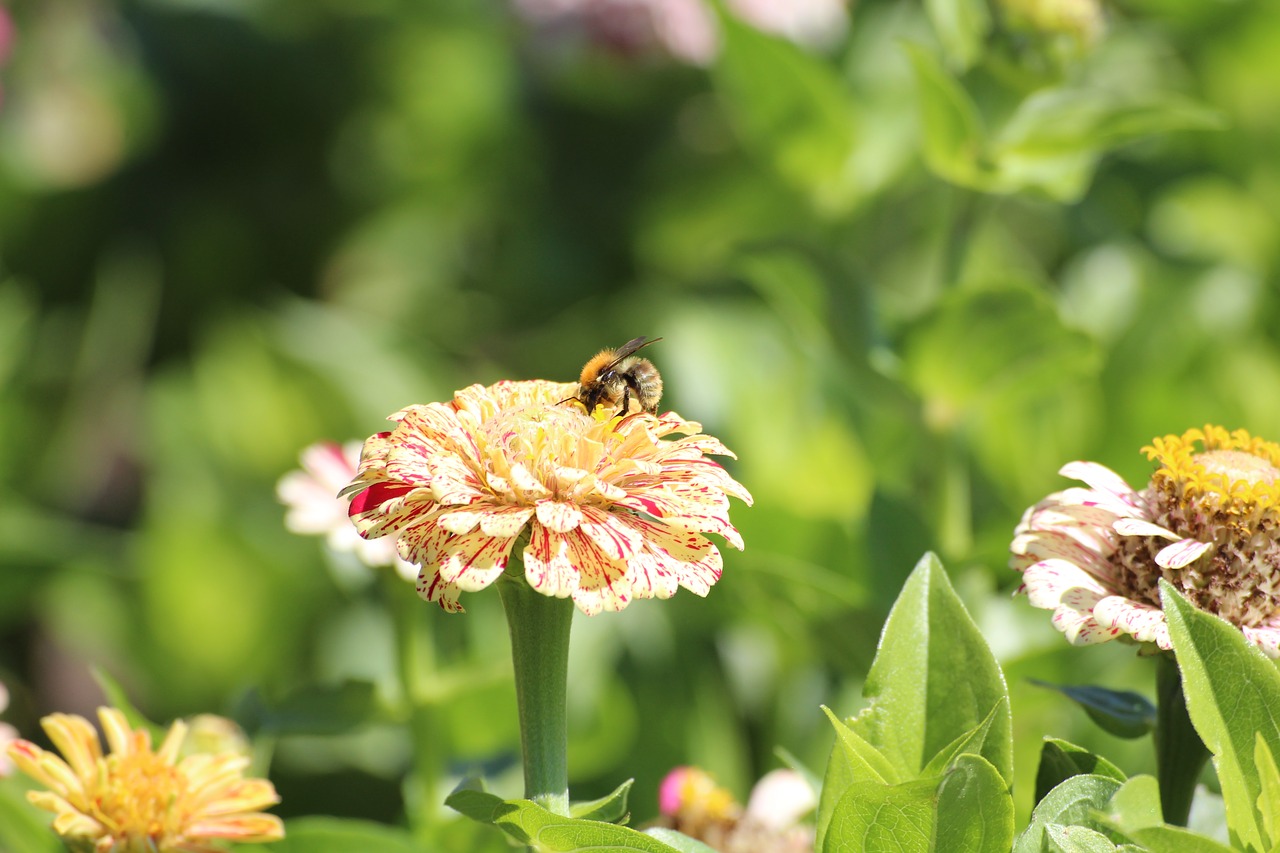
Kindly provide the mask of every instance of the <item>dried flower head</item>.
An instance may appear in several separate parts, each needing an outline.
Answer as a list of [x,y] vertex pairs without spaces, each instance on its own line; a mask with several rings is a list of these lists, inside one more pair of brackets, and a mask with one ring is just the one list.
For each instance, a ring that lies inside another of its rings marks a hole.
[[42,719],[43,728],[64,757],[50,753],[25,740],[16,740],[7,750],[18,768],[50,790],[28,792],[31,804],[55,814],[53,829],[73,851],[104,853],[218,853],[217,841],[265,842],[283,839],[284,831],[279,818],[259,811],[280,801],[270,781],[241,777],[250,760],[237,753],[199,753],[178,759],[187,726],[175,721],[159,749],[153,751],[149,731],[130,729],[121,710],[100,707],[99,716],[110,752],[104,756],[97,733],[90,722],[77,715],[54,714]]
[[1248,639],[1273,657],[1280,656],[1280,445],[1215,425],[1154,439],[1143,453],[1160,464],[1146,488],[1136,492],[1115,473],[1096,463],[1072,462],[1060,472],[1089,486],[1051,494],[1026,512],[1015,532],[1010,566],[1023,572],[1023,587],[1034,606],[1054,610],[1053,623],[1075,644],[1103,642],[1124,634],[1167,650],[1171,647],[1158,589],[1159,578],[1166,579],[1194,604],[1239,626]]
[[733,456],[717,439],[699,434],[700,426],[671,413],[614,418],[602,407],[590,416],[577,404],[560,404],[574,395],[577,385],[533,380],[472,386],[457,393],[451,402],[411,406],[392,416],[398,426],[366,441],[358,475],[344,493],[354,494],[350,518],[367,538],[396,535],[401,557],[420,566],[418,593],[451,612],[462,611],[458,595],[486,588],[505,571],[514,544],[528,537],[522,553],[525,577],[532,588],[546,596],[571,597],[584,614],[621,610],[635,597],[669,598],[680,586],[704,596],[721,575],[720,551],[702,534],[714,532],[739,549],[743,541],[728,519],[730,495],[750,503],[750,494],[706,454]]
[[808,783],[794,770],[780,769],[769,772],[754,786],[745,809],[703,769],[687,766],[675,768],[664,779],[659,788],[659,804],[663,823],[724,853],[813,853],[814,829],[801,821],[816,807],[816,798]]

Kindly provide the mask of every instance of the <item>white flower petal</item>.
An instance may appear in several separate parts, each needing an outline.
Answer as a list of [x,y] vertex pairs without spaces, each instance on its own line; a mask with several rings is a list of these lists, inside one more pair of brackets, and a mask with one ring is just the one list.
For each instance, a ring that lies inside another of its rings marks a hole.
[[746,814],[760,825],[779,833],[787,831],[817,806],[817,799],[811,787],[798,772],[788,769],[776,769],[764,775],[753,788],[746,807]]
[[1165,615],[1160,608],[1117,595],[1111,595],[1094,605],[1093,615],[1096,621],[1104,627],[1117,629],[1132,636],[1138,641],[1147,642],[1155,641],[1166,624]]
[[1168,569],[1182,568],[1190,564],[1213,548],[1213,544],[1201,542],[1193,539],[1183,539],[1164,548],[1155,555],[1155,562],[1162,567]]
[[1023,575],[1023,586],[1032,606],[1042,609],[1053,609],[1059,606],[1070,590],[1081,589],[1094,593],[1100,598],[1109,592],[1095,578],[1076,565],[1067,561],[1058,559],[1046,559],[1027,568]]
[[1136,518],[1119,519],[1112,526],[1115,531],[1123,535],[1160,537],[1172,540],[1178,540],[1182,538],[1180,535],[1152,522]]
[[1092,488],[1109,493],[1127,502],[1133,502],[1137,494],[1122,477],[1107,467],[1098,463],[1085,461],[1073,461],[1063,466],[1059,471],[1059,475],[1084,482]]
[[1269,657],[1273,659],[1280,657],[1280,627],[1274,626],[1260,626],[1258,627],[1244,627],[1243,631],[1245,635],[1252,643],[1256,645]]

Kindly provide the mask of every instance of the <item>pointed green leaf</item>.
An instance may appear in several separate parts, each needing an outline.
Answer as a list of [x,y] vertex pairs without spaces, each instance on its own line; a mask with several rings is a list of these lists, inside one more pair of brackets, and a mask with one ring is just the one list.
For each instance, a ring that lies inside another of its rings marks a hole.
[[984,639],[956,595],[939,560],[928,553],[918,563],[899,596],[884,627],[876,657],[865,683],[864,693],[872,702],[849,726],[880,751],[903,779],[915,778],[930,759],[960,737],[978,727],[997,708],[980,752],[1008,780],[1012,775],[1012,741],[1007,690],[1001,670]]
[[122,685],[103,669],[93,665],[90,670],[92,676],[103,692],[108,704],[124,713],[126,719],[131,727],[150,731],[154,742],[160,743],[166,734],[165,728],[150,720],[133,705]]
[[881,785],[897,784],[902,778],[897,770],[879,751],[845,723],[841,721],[827,708],[822,706],[836,732],[836,742],[830,755],[823,783],[820,788],[819,802],[816,820],[816,841],[820,848],[836,805],[852,785],[863,782],[874,782]]
[[1082,706],[1091,719],[1106,731],[1119,737],[1133,739],[1148,734],[1155,725],[1156,709],[1153,703],[1140,694],[1130,691],[1119,691],[1095,685],[1057,685],[1036,679],[1028,679],[1035,685],[1058,691]]
[[1131,838],[1137,830],[1163,825],[1162,810],[1158,783],[1155,777],[1148,775],[1140,775],[1127,780],[1113,796],[1109,802],[1106,819],[1115,828]]
[[596,800],[572,803],[570,807],[570,816],[575,818],[593,820],[614,823],[619,822],[627,813],[627,801],[630,790],[634,783],[634,779],[628,779],[609,794]]
[[998,718],[1008,713],[1007,702],[1002,702],[997,704],[980,724],[957,738],[933,757],[920,774],[926,776],[938,775],[947,770],[960,755],[965,754],[980,755],[992,728]]
[[9,778],[0,778],[0,851],[29,851],[33,853],[60,853],[66,848],[49,827],[50,815],[30,805],[25,798],[25,789],[19,777]]
[[467,777],[460,782],[445,800],[445,804],[451,808],[479,823],[492,824],[496,810],[504,801],[499,797],[486,791],[482,780],[478,777]]
[[1272,756],[1280,752],[1280,722],[1275,714],[1280,705],[1280,676],[1274,663],[1247,640],[1238,628],[1189,604],[1171,585],[1161,580],[1161,597],[1182,677],[1189,715],[1196,729],[1213,756],[1225,802],[1228,825],[1238,845],[1268,850],[1256,805],[1264,787],[1256,760],[1258,738],[1263,739]]
[[1073,776],[1091,774],[1109,777],[1123,783],[1127,777],[1122,771],[1109,761],[1065,740],[1046,738],[1043,745],[1036,780],[1035,802],[1039,803],[1051,790],[1067,779]]

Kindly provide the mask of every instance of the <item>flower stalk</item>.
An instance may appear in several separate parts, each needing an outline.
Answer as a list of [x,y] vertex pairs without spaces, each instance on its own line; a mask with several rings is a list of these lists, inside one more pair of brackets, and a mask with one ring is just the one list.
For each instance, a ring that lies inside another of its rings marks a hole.
[[1158,656],[1157,683],[1157,719],[1153,733],[1157,764],[1157,775],[1164,821],[1169,824],[1186,827],[1198,778],[1210,753],[1191,723],[1182,686],[1181,675],[1173,654],[1166,653]]
[[567,816],[569,812],[567,761],[567,680],[569,641],[574,605],[571,599],[545,596],[532,589],[525,581],[518,560],[514,560],[515,575],[510,568],[497,584],[509,625],[522,745],[526,797],[555,814]]

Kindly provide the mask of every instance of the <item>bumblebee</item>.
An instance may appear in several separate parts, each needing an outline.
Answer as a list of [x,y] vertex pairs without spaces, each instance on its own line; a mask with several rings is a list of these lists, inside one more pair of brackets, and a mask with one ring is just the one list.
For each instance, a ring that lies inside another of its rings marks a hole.
[[662,376],[648,359],[637,357],[633,354],[643,347],[663,339],[641,337],[634,339],[615,349],[604,349],[591,358],[584,366],[581,372],[577,397],[568,398],[582,403],[588,413],[594,412],[597,406],[605,403],[620,406],[617,415],[625,417],[633,400],[641,410],[655,415],[663,388]]

